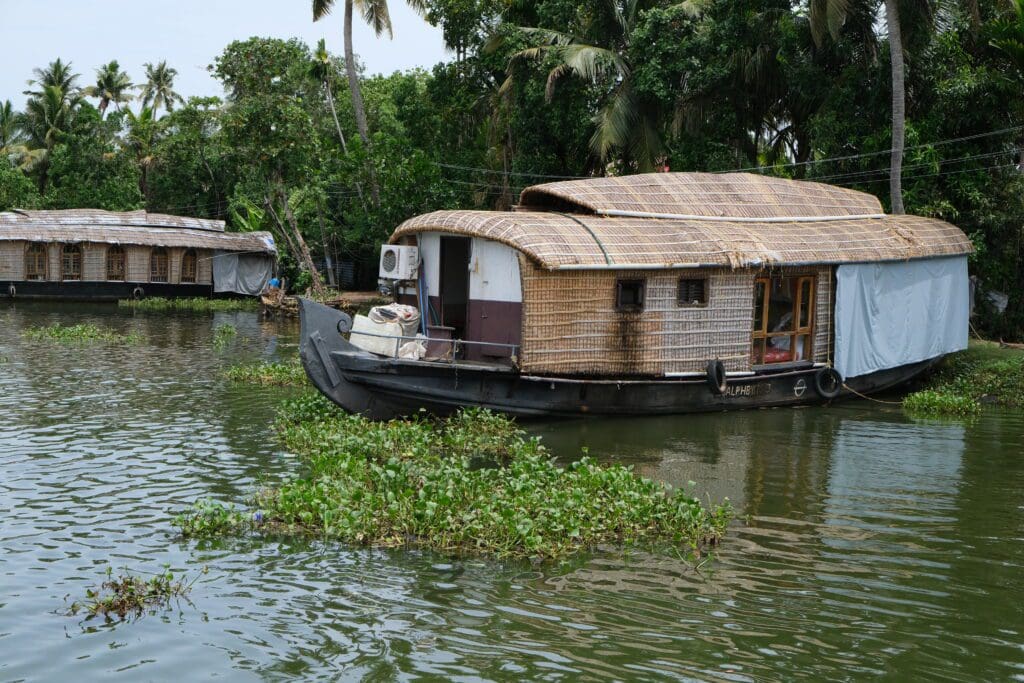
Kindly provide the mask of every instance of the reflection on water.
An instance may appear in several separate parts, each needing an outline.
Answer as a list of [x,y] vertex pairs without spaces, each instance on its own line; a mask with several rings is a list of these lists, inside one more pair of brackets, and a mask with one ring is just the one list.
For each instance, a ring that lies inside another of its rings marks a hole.
[[[444,558],[420,552],[359,550],[311,541],[257,540],[187,543],[174,538],[168,517],[201,496],[238,501],[262,481],[272,482],[297,471],[298,462],[274,446],[269,425],[280,390],[233,386],[220,375],[234,361],[294,355],[297,330],[241,314],[146,316],[102,306],[17,304],[0,310],[0,434],[0,679],[193,678],[215,672],[232,679],[302,678],[633,679],[666,678],[732,680],[857,677],[1003,679],[1024,676],[1024,507],[1022,503],[1024,421],[1018,413],[990,413],[969,424],[914,423],[890,407],[863,404],[637,420],[594,420],[528,424],[564,460],[586,447],[597,459],[631,462],[642,473],[717,499],[728,495],[742,515],[712,563],[697,571],[677,557],[608,549],[556,566]],[[109,565],[151,571],[166,563],[179,570],[211,569],[193,590],[193,604],[130,624],[85,622],[59,615],[66,594],[79,599]],[[87,321],[141,334],[147,342],[139,347],[65,347],[24,340],[21,328]],[[225,350],[212,348],[213,329],[226,322],[240,332]]]

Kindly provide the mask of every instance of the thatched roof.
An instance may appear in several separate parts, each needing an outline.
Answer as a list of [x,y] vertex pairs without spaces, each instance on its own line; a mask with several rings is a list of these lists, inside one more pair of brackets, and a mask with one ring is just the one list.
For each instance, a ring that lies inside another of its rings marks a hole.
[[748,173],[650,173],[619,177],[608,177],[550,183],[527,188],[521,193],[520,204],[522,208],[543,210],[548,209],[577,213],[604,213],[608,211],[622,211],[682,214],[715,217],[759,218],[863,215],[884,213],[879,200],[871,194],[814,182],[790,180]]
[[86,242],[149,246],[197,248],[233,251],[277,253],[272,236],[268,232],[226,233],[222,221],[156,214],[139,211],[118,213],[96,210],[21,211],[0,212],[0,240],[13,240],[39,242]]
[[[441,232],[480,237],[504,243],[526,254],[543,268],[597,268],[725,266],[729,267],[822,264],[900,260],[971,253],[971,243],[957,227],[939,220],[913,216],[882,216],[879,201],[870,195],[813,183],[763,178],[746,174],[651,174],[642,176],[557,183],[526,189],[521,197],[531,210],[512,212],[464,211],[438,211],[408,220],[395,231],[391,241],[420,232]],[[692,218],[615,217],[592,215],[591,211],[631,206],[624,193],[636,193],[635,209],[647,213],[684,214]],[[573,214],[539,210],[544,202],[557,200],[573,202],[577,209]],[[741,187],[754,194],[738,194]],[[605,188],[604,194],[591,188]]]

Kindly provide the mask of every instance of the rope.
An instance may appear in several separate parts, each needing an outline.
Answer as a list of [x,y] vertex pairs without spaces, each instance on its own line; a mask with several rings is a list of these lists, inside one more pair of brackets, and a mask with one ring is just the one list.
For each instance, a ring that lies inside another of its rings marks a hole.
[[863,399],[879,403],[893,405],[902,405],[902,401],[888,401],[874,398],[863,394],[853,389],[844,382],[842,386],[852,393]]

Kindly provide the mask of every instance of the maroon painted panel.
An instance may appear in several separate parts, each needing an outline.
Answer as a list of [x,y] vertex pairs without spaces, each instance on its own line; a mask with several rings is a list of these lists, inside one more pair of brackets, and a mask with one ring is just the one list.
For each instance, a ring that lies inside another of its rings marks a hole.
[[[478,341],[517,345],[521,344],[522,304],[518,302],[506,302],[479,300],[470,300],[468,308],[467,341]],[[473,346],[467,353],[468,359],[485,360],[489,358],[507,358],[510,354],[510,349],[498,346]]]

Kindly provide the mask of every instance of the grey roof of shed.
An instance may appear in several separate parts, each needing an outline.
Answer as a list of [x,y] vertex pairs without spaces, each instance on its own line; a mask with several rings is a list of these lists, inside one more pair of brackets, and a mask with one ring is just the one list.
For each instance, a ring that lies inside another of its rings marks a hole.
[[88,209],[90,210],[20,211],[0,212],[0,240],[10,241],[57,242],[86,242],[149,246],[196,248],[243,252],[277,253],[273,238],[268,232],[236,233],[225,233],[223,221],[174,216],[137,211],[120,213]]

